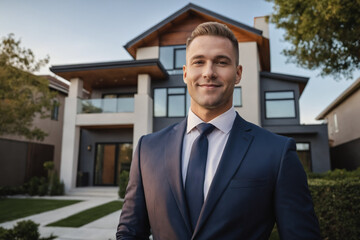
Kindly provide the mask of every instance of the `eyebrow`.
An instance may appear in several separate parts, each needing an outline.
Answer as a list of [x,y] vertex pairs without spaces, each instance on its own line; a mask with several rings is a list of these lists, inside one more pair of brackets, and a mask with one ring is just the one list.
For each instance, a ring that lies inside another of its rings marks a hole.
[[[225,55],[216,55],[214,59],[216,60],[224,58],[230,61],[231,62],[232,62],[231,58]],[[192,57],[191,56],[190,61],[191,61],[193,60],[205,58],[205,56],[203,55],[196,55]]]

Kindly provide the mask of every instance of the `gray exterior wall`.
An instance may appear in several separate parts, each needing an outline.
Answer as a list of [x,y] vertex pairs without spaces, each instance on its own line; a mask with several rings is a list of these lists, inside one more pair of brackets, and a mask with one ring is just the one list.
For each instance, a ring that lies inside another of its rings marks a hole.
[[306,142],[310,143],[311,157],[312,167],[312,171],[316,173],[320,173],[325,172],[331,170],[330,157],[328,142],[327,125],[323,124],[321,125],[310,125],[276,126],[266,126],[265,128],[270,131],[278,134],[293,138],[297,142]]
[[28,145],[26,142],[14,141],[10,140],[0,139],[0,181],[0,186],[18,186],[24,183],[25,173],[26,167],[27,151]]
[[[92,130],[88,129],[81,129],[80,145],[79,154],[79,159],[78,172],[87,173],[89,178],[88,180],[89,186],[93,186],[93,182],[95,165],[96,143],[132,143],[133,137],[133,128],[124,128],[122,129],[96,129]],[[88,151],[86,147],[91,145],[91,151]],[[133,146],[134,148],[137,146]]]
[[[282,125],[296,125],[300,124],[299,107],[299,90],[298,83],[294,82],[273,79],[261,76],[260,94],[261,102],[261,126]],[[295,103],[295,110],[296,118],[284,118],[270,119],[266,119],[265,112],[266,111],[265,106],[265,91],[294,91]]]
[[331,157],[332,169],[339,168],[337,169],[342,169],[344,168],[348,170],[353,170],[357,169],[360,165],[360,138],[353,140],[337,146],[330,149]]
[[[176,87],[186,87],[186,85],[183,80],[183,75],[181,74],[177,74],[179,75],[170,75],[168,80],[162,81],[152,81],[151,85],[152,91],[151,90],[152,98],[154,98],[154,88]],[[154,132],[158,131],[175,123],[179,122],[185,118],[183,117],[153,117],[153,132]]]
[[52,145],[20,141],[10,140],[4,139],[0,139],[0,186],[19,186],[28,181],[34,176],[41,177],[46,177],[47,173],[43,166],[44,162],[51,161],[54,157],[54,146]]

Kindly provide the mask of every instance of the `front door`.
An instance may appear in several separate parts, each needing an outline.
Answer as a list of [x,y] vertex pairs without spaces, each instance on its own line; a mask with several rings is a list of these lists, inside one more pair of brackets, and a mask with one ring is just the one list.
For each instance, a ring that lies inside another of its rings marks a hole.
[[119,173],[124,170],[129,170],[131,162],[132,156],[132,143],[96,143],[96,156],[95,160],[94,181],[94,185],[116,186]]

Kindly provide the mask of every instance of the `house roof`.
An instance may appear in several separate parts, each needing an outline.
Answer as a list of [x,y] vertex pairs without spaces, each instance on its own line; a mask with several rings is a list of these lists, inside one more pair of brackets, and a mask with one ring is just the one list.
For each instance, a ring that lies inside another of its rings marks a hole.
[[343,92],[329,105],[316,117],[316,120],[321,120],[325,118],[327,114],[328,114],[333,110],[339,106],[341,104],[348,98],[360,89],[360,79],[359,77],[356,81]]
[[[225,24],[233,31],[239,42],[256,41],[258,45],[260,53],[260,62],[263,70],[270,71],[270,59],[269,40],[262,36],[262,31],[231,19],[193,4],[190,3],[184,7],[149,29],[133,39],[124,45],[124,48],[129,52],[132,57],[136,58],[136,50],[141,47],[148,46],[155,46],[185,44],[186,40],[190,35],[193,29],[200,23],[210,21],[217,21]],[[174,31],[164,37],[165,40],[161,39],[162,34],[166,34],[170,30]],[[185,24],[189,25],[185,27],[180,27]],[[160,41],[155,39],[160,39],[163,41]],[[168,40],[172,38],[172,42]],[[191,19],[190,22],[186,20]]]
[[309,80],[309,78],[307,77],[303,77],[285,74],[276,73],[263,71],[261,73],[260,71],[260,76],[263,77],[278,80],[294,82],[299,84],[299,95],[300,97],[307,84]]
[[137,78],[138,74],[149,74],[154,79],[165,79],[168,77],[168,73],[158,59],[147,59],[145,60],[139,60],[104,62],[88,63],[82,64],[60,65],[50,67],[51,71],[61,77],[69,81],[74,78],[81,78],[84,82],[84,88],[90,92],[93,88],[100,88],[121,86],[128,85],[137,85]]
[[63,93],[67,95],[69,90],[69,84],[67,84],[56,78],[52,76],[48,75],[39,75],[39,76],[47,78],[49,81],[49,87],[54,90],[56,90]]

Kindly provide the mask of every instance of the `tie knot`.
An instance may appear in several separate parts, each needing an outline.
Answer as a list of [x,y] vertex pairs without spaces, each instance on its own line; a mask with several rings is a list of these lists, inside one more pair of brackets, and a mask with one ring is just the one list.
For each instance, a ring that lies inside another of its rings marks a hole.
[[199,129],[200,135],[206,134],[204,135],[207,135],[212,132],[215,128],[215,126],[209,123],[202,123],[198,125],[197,126],[198,131]]

